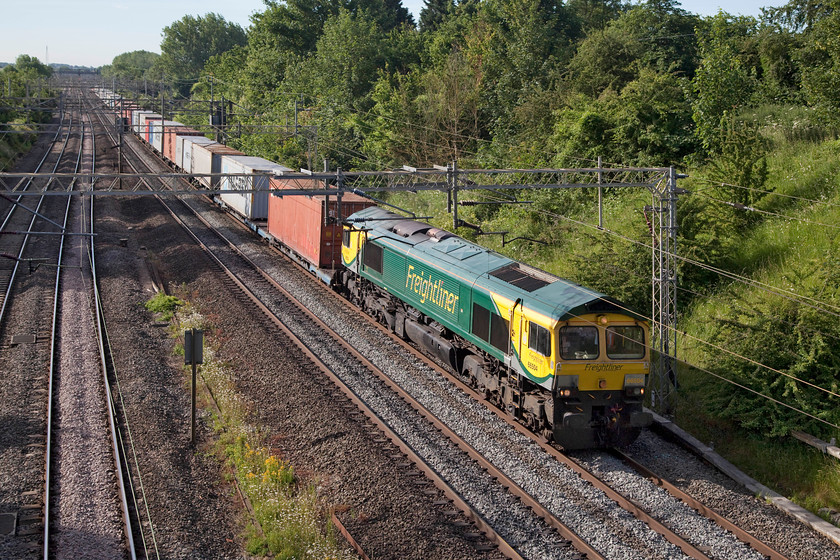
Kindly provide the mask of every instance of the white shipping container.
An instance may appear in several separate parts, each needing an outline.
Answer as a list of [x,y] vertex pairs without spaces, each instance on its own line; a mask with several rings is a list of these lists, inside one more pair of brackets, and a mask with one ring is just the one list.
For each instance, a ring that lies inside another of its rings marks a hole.
[[139,110],[132,111],[132,131],[137,134],[140,134],[141,130],[141,117],[145,114],[155,114],[151,111],[139,109]]
[[[192,151],[192,159],[193,173],[211,174],[217,174],[221,173],[221,157],[227,155],[243,155],[242,153],[223,144],[217,143],[209,144],[194,144]],[[206,187],[217,187],[219,183],[218,177],[203,177],[198,180]]]
[[139,113],[138,126],[137,130],[142,139],[149,142],[150,134],[151,122],[158,121],[162,118],[159,114],[149,111],[144,111]]
[[161,121],[152,121],[150,128],[149,143],[160,152],[163,153],[162,139],[165,131],[165,129],[171,129],[175,127],[183,127],[183,124],[175,121],[164,121],[163,125],[161,125]]
[[192,162],[192,147],[193,143],[204,144],[214,143],[214,141],[203,136],[178,136],[176,146],[176,165],[186,173],[193,173]]
[[[253,220],[266,220],[268,216],[269,175],[259,177],[228,177],[223,179],[220,184],[220,190],[227,191],[259,190],[263,192],[229,194],[225,193],[221,195],[222,201],[247,218]],[[262,158],[250,156],[224,155],[221,159],[221,173],[227,174],[260,173],[280,173],[291,169]]]
[[196,166],[193,162],[194,152],[194,147],[196,144],[204,146],[217,143],[204,136],[178,136],[178,144],[181,148],[181,157],[179,166],[184,170],[184,173],[198,173]]

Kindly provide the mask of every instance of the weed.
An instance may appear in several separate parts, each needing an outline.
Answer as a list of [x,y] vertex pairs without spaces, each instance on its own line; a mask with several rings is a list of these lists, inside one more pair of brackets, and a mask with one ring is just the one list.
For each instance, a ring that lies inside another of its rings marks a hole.
[[147,310],[160,315],[160,319],[164,321],[170,321],[173,317],[177,309],[185,303],[181,300],[174,296],[167,295],[163,292],[157,292],[152,298],[147,301],[144,305]]

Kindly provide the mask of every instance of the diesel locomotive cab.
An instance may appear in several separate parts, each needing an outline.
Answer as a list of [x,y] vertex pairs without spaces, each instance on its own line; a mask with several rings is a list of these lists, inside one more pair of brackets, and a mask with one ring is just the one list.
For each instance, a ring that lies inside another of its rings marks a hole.
[[623,446],[633,442],[641,428],[651,425],[652,416],[643,410],[645,386],[650,367],[647,326],[624,315],[612,314],[593,314],[579,317],[560,323],[557,330],[558,358],[554,387],[554,415],[553,430],[555,440],[566,449],[577,449],[595,446]]

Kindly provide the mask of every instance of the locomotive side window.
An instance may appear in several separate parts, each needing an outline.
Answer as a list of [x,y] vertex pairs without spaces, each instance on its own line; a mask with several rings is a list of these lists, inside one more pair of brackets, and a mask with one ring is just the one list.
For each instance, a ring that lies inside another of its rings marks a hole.
[[529,327],[529,348],[539,353],[544,356],[551,356],[551,351],[550,334],[549,330],[533,322],[530,322]]
[[606,337],[606,347],[608,357],[612,359],[640,359],[644,357],[645,349],[644,330],[638,326],[616,326],[607,328]]
[[490,325],[490,312],[482,306],[475,303],[473,305],[473,316],[472,333],[478,337],[485,341],[489,341]]
[[368,267],[381,274],[383,269],[383,251],[382,247],[371,243],[365,243],[363,251],[363,264]]
[[349,248],[351,247],[351,232],[348,228],[343,231],[343,246]]
[[490,343],[495,347],[505,353],[509,352],[509,342],[510,340],[509,325],[508,321],[495,313],[491,313],[491,322]]
[[571,360],[586,360],[597,359],[599,352],[598,331],[596,327],[582,326],[568,326],[560,329],[560,351],[562,359]]

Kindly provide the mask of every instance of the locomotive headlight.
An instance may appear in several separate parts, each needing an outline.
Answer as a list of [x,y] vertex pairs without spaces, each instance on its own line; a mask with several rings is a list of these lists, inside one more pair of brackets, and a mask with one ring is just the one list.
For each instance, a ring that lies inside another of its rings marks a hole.
[[609,322],[608,321],[607,317],[604,315],[598,315],[596,318],[598,324],[605,325]]

